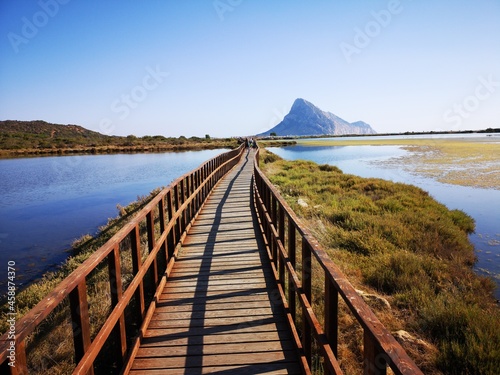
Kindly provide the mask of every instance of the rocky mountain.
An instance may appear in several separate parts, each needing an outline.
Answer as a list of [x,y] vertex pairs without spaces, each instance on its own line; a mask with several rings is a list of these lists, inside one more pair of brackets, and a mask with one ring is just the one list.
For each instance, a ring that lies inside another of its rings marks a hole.
[[376,134],[369,124],[362,121],[350,123],[337,116],[332,113],[323,111],[304,99],[299,98],[295,100],[290,111],[278,125],[258,136],[269,136],[272,132],[279,136],[337,135],[360,134]]

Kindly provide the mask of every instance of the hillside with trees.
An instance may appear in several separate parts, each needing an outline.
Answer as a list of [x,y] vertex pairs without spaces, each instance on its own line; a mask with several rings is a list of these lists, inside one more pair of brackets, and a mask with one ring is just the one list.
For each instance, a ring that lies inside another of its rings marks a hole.
[[0,157],[31,155],[69,154],[78,153],[105,153],[128,152],[153,152],[221,148],[233,148],[237,145],[237,141],[231,138],[219,139],[213,139],[207,134],[204,138],[196,137],[187,138],[183,136],[177,137],[165,137],[161,135],[138,137],[133,135],[125,136],[111,136],[92,131],[77,125],[68,125],[52,124],[41,120],[33,121],[25,121],[8,120],[0,122]]

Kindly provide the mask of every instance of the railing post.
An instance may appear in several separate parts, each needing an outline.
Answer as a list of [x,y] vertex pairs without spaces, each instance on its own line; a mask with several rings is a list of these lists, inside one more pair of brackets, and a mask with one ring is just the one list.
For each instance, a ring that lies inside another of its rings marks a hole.
[[[296,230],[292,220],[289,216],[287,216],[288,224],[288,242],[287,240],[288,248],[288,257],[292,268],[296,270]],[[290,272],[288,282],[289,285],[288,296],[290,311],[292,317],[294,322],[296,321],[296,292],[294,287],[293,278]]]
[[[91,343],[90,332],[90,320],[88,307],[87,294],[86,281],[84,278],[69,294],[70,307],[71,313],[73,333],[75,356],[75,362],[78,363],[83,357]],[[89,374],[93,374],[93,370],[92,366],[88,373]]]
[[[159,217],[160,233],[160,237],[164,233],[166,228],[165,201],[165,196],[163,196],[159,203]],[[165,260],[166,264],[168,264],[168,260],[167,241],[169,240],[165,240],[162,244],[162,251],[164,252]],[[163,272],[165,270],[162,270],[162,274]]]
[[[134,229],[131,233],[132,257],[133,272],[134,276],[138,273],[141,267],[142,261],[141,251],[140,236],[139,226],[137,224]],[[138,314],[140,317],[139,325],[141,324],[144,317],[145,309],[144,288],[143,284],[143,280],[141,280],[135,294],[137,300],[137,304]]]
[[15,348],[15,366],[9,365],[9,360],[4,361],[0,366],[0,374],[19,375],[28,375],[28,371],[26,353],[25,340],[17,341],[16,339]]
[[[200,168],[199,173],[200,187],[203,184],[205,179],[204,166]],[[204,194],[205,186],[204,184],[203,186],[200,190],[200,196],[199,201],[200,199],[200,204],[204,201],[205,197]]]
[[[154,225],[155,227],[154,218],[154,209],[153,209],[146,215],[147,221],[147,228],[148,246],[149,254],[154,249],[156,242],[155,234],[155,230]],[[156,256],[152,263],[153,269],[153,273],[154,285],[156,286],[158,283],[158,268],[157,259]]]
[[[306,239],[302,236],[302,286],[303,292],[309,303],[312,307],[312,270],[311,249]],[[312,353],[312,346],[311,327],[309,323],[306,310],[303,307],[303,339],[302,337],[304,351],[307,361],[311,367]]]
[[[189,176],[186,176],[183,180],[184,182],[182,198],[182,204],[183,204],[188,200],[189,194],[190,185],[189,184]],[[183,215],[184,221],[184,230],[182,231],[185,231],[190,221],[190,209],[189,204],[184,211]]]
[[[202,189],[199,190],[197,197],[197,211],[199,210],[203,202],[202,198],[203,196]],[[197,172],[197,189],[200,187],[203,181],[202,178],[202,171],[200,168]]]
[[[273,235],[272,226],[273,225],[271,216],[270,207],[266,202],[265,207],[266,211],[270,219],[270,221],[266,226],[266,237],[267,237],[270,248],[272,261],[275,262],[276,260],[275,258],[274,243],[272,235]],[[265,192],[266,200],[269,199],[270,191],[270,190],[266,185],[264,190]]]
[[[176,236],[175,223],[173,228],[172,226],[167,237],[168,243],[167,248],[168,246],[167,253],[167,261],[173,254],[176,244],[177,239]],[[167,194],[167,210],[169,223],[172,219],[174,214],[174,207],[172,193],[172,189],[170,189]]]
[[[198,174],[198,170],[195,170],[193,174],[193,194],[194,194],[199,186]],[[198,211],[199,207],[199,196],[197,193],[196,196],[193,197],[193,206],[194,214],[195,216]]]
[[338,292],[329,277],[325,273],[325,307],[324,305],[325,325],[324,330],[331,348],[336,358],[338,358]]
[[387,368],[387,364],[386,360],[387,356],[379,347],[378,343],[371,336],[370,332],[365,329],[364,332],[364,375],[385,375]]
[[[278,228],[279,238],[281,242],[284,249],[286,249],[285,244],[285,228],[284,209],[278,201],[279,209],[279,218]],[[284,290],[285,286],[285,262],[284,253],[283,255],[279,257],[279,280],[283,287]]]
[[[185,180],[184,178],[179,182],[180,187],[179,192],[179,200],[177,209],[179,210],[182,205],[183,205],[184,201],[186,185],[185,184]],[[186,212],[185,210],[181,213],[180,218],[181,218],[180,223],[180,235],[185,232],[186,226]]]
[[[272,191],[270,191],[271,213],[272,224],[275,230],[279,237],[278,227],[277,216],[277,210],[276,208],[277,204],[277,200]],[[279,268],[278,264],[279,260],[278,244],[277,242],[278,238],[275,238],[273,242],[273,256],[275,260],[276,269],[278,270]]]
[[[111,303],[111,308],[114,308],[122,298],[122,288],[121,271],[119,249],[119,245],[116,245],[108,257],[108,269],[110,285]],[[120,357],[120,366],[123,366],[127,350],[127,345],[125,321],[124,313],[123,315],[122,313],[115,328],[115,332],[118,342],[116,349]]]
[[[175,226],[175,231],[176,237],[175,239],[176,241],[175,245],[177,245],[177,243],[180,239],[183,231],[182,232],[181,223],[181,216],[180,216],[176,219]],[[175,185],[173,191],[174,189],[174,200],[175,216],[178,212],[179,208],[181,205],[179,199],[179,185]]]
[[271,215],[273,223],[276,229],[278,229],[277,212],[277,200],[273,193],[271,191]]
[[[188,200],[190,198],[193,192],[193,174],[190,174],[187,179],[187,183],[188,187],[187,192],[188,193],[187,196]],[[192,199],[189,204],[188,211],[189,212],[188,223],[189,221],[190,223],[194,216],[194,202]]]
[[209,163],[208,163],[204,165],[203,170],[203,178],[204,184],[203,201],[205,201],[208,194],[209,183],[207,179],[209,172],[208,174]]

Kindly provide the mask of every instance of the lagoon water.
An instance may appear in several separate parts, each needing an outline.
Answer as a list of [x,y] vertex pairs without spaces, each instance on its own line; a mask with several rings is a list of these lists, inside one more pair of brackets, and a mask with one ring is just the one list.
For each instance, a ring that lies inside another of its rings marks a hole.
[[[117,204],[124,206],[158,187],[166,186],[175,179],[225,150],[213,150],[143,154],[90,155],[9,159],[0,159],[0,264],[6,277],[7,261],[16,261],[16,283],[20,288],[65,260],[69,255],[67,251],[74,240],[86,234],[95,234],[100,226],[106,224],[108,218],[118,216]],[[0,275],[0,295],[5,293],[6,278]]]
[[405,172],[402,168],[398,168],[397,163],[384,163],[384,161],[395,160],[399,157],[407,155],[409,151],[397,146],[305,146],[296,145],[282,148],[267,148],[272,152],[287,160],[310,160],[320,164],[336,165],[345,173],[354,174],[363,177],[375,177],[415,185],[427,191],[438,201],[444,204],[451,209],[460,209],[474,218],[476,222],[476,232],[469,237],[475,247],[478,260],[475,268],[478,273],[493,276],[497,284],[496,297],[500,300],[500,190],[475,188],[441,183],[426,177]]
[[[21,288],[48,270],[52,269],[67,258],[70,245],[75,239],[85,234],[95,234],[99,227],[118,214],[117,204],[124,206],[158,187],[167,185],[176,178],[225,150],[207,150],[175,153],[99,155],[6,159],[0,160],[0,266],[5,268],[6,275],[8,260],[15,260],[17,273],[16,282]],[[292,146],[284,148],[270,148],[271,151],[288,160],[305,159],[319,163],[336,165],[345,172],[365,177],[376,177],[394,181],[413,184],[426,190],[436,199],[452,209],[461,209],[476,219],[476,232],[470,237],[477,251],[478,261],[476,265],[477,272],[496,276],[496,281],[500,286],[500,190],[483,189],[444,184],[431,179],[405,172],[394,163],[387,164],[383,162],[409,153],[398,146],[326,146],[322,147]],[[5,292],[6,277],[0,277],[0,295]],[[500,287],[496,295],[500,300]]]

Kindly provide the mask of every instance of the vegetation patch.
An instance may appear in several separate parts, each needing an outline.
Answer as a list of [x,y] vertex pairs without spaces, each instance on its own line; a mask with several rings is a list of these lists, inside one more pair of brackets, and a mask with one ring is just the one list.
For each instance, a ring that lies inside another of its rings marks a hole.
[[[391,307],[388,312],[386,304],[369,304],[386,327],[394,332],[405,331],[417,338],[412,342],[403,339],[401,343],[425,373],[434,374],[495,374],[500,366],[500,311],[493,295],[495,285],[492,280],[475,274],[472,269],[476,259],[468,236],[474,229],[474,220],[460,210],[450,210],[430,197],[428,193],[414,186],[372,178],[368,179],[342,173],[337,167],[319,165],[306,161],[285,161],[264,151],[261,155],[261,168],[305,224],[315,235],[329,255],[345,273],[355,288],[386,299]],[[359,370],[360,341],[362,336],[354,320],[341,305],[339,351],[341,364],[347,374]],[[315,277],[313,290],[321,290],[324,280]],[[319,302],[317,306],[320,312],[322,295],[312,297]],[[307,205],[300,205],[298,201],[307,201]]]
[[0,121],[0,157],[12,157],[19,156],[42,155],[89,154],[99,154],[133,152],[158,152],[226,148],[235,148],[238,144],[237,140],[233,138],[216,139],[207,134],[204,138],[196,137],[187,138],[183,136],[177,137],[165,137],[160,135],[139,137],[133,135],[125,136],[110,136],[95,132],[76,125],[64,125],[52,124],[42,121]]

